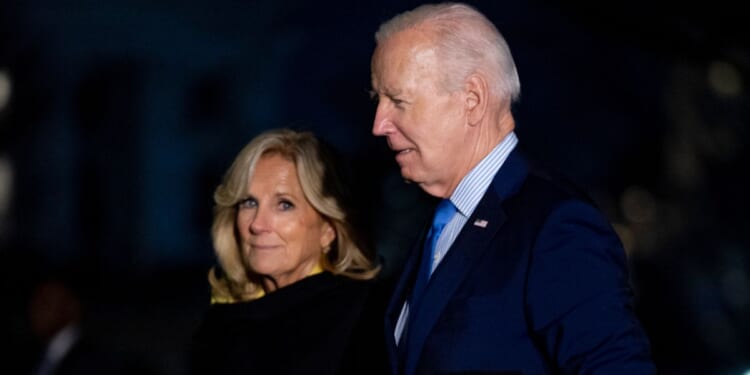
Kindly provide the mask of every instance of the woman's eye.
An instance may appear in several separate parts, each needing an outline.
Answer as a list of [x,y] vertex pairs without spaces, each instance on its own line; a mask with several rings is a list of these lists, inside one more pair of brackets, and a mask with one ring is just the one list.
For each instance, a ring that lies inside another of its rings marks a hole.
[[241,209],[245,209],[258,207],[257,206],[257,201],[251,198],[247,198],[237,203],[237,207]]
[[280,201],[279,204],[279,208],[283,211],[285,211],[293,208],[294,206],[291,202],[287,201]]

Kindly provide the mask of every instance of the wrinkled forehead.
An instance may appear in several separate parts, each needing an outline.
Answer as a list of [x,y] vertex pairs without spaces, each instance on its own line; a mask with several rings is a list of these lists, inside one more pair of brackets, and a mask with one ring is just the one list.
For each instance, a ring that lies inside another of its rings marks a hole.
[[371,61],[371,73],[374,86],[386,84],[392,75],[400,76],[404,74],[418,74],[433,70],[438,61],[436,47],[432,40],[430,35],[419,29],[408,29],[394,34],[379,43],[374,52]]

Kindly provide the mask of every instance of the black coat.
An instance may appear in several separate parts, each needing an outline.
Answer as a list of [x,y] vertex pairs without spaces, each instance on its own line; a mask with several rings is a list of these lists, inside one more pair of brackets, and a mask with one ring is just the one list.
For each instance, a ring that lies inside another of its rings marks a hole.
[[374,290],[374,282],[358,281],[324,272],[309,277],[250,302],[211,305],[195,334],[191,354],[191,369],[193,374],[298,374],[303,375],[326,374],[381,374],[385,372],[384,346],[382,322],[383,300]]
[[[96,374],[121,375],[135,373],[144,373],[137,370],[146,369],[145,367],[138,367],[139,363],[133,358],[129,361],[125,358],[124,353],[120,353],[108,346],[108,344],[83,333],[73,344],[65,355],[54,367],[54,375],[92,375]],[[40,353],[40,358],[38,358],[35,367],[40,365],[42,353]],[[31,372],[35,373],[36,369]]]

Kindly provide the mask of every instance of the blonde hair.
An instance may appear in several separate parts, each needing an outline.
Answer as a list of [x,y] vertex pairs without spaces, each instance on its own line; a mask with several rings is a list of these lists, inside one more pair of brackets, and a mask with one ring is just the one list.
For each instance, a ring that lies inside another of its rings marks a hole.
[[520,96],[520,81],[514,61],[506,41],[494,25],[481,13],[471,6],[459,3],[442,3],[440,4],[427,4],[397,15],[381,25],[375,35],[376,44],[379,44],[398,32],[419,27],[435,36],[433,40],[443,69],[443,83],[447,92],[452,92],[460,88],[469,75],[476,72],[486,77],[490,85],[490,92],[498,98],[516,101]]
[[218,276],[214,266],[208,274],[214,297],[218,299],[241,301],[253,298],[262,288],[259,278],[248,269],[243,261],[235,228],[237,203],[245,197],[248,184],[253,175],[256,164],[261,158],[270,154],[279,155],[293,162],[305,197],[316,211],[335,228],[336,237],[321,263],[323,269],[332,273],[355,279],[372,279],[379,270],[365,253],[359,240],[349,223],[344,205],[345,190],[335,167],[333,158],[322,146],[312,133],[295,131],[288,129],[277,129],[264,132],[257,136],[241,150],[224,176],[214,195],[215,204],[212,231],[213,247],[223,274]]

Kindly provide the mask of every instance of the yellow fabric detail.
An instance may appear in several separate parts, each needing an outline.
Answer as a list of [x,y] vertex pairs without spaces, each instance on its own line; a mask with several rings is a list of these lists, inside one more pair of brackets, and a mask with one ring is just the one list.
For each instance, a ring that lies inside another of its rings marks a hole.
[[[234,298],[230,296],[227,297],[223,296],[218,296],[212,288],[210,303],[213,304],[228,304],[240,302],[244,302]],[[307,276],[315,275],[323,272],[322,266],[319,261],[314,267],[311,271]],[[264,290],[261,288],[251,297],[246,301],[255,300],[264,297],[266,294]]]

